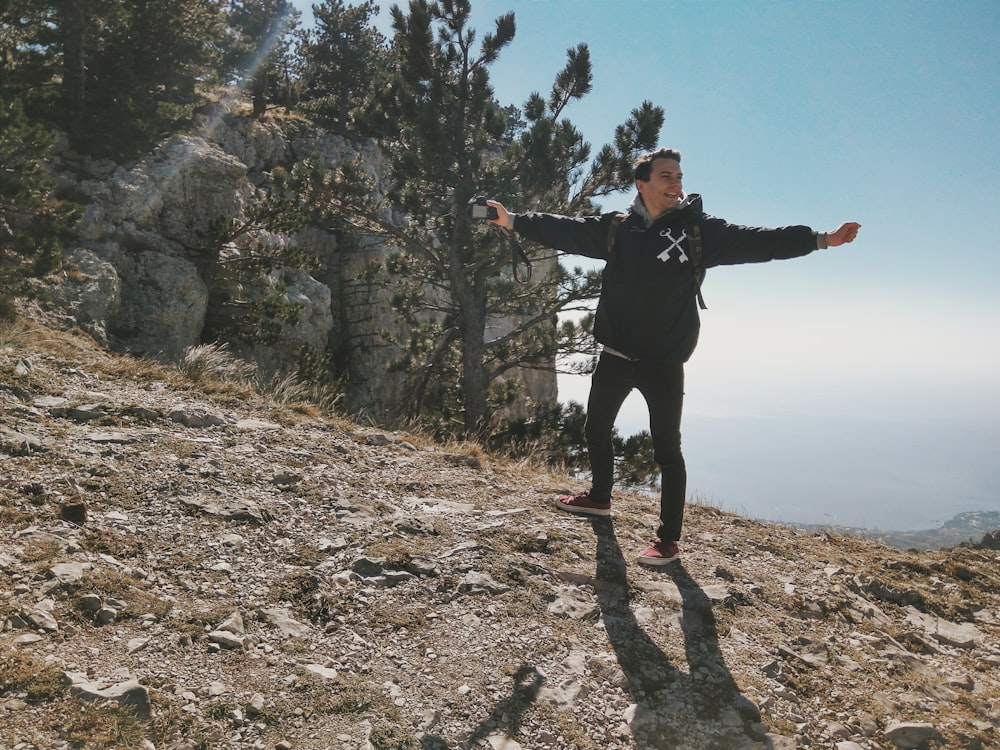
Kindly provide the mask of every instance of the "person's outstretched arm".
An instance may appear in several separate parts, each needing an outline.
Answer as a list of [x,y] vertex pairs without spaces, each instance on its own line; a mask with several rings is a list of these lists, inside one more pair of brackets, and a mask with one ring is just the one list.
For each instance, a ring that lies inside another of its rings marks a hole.
[[608,234],[613,214],[578,217],[532,212],[520,214],[512,214],[499,202],[487,199],[486,204],[496,210],[497,218],[488,221],[493,224],[509,231],[516,231],[524,238],[564,253],[580,255],[596,259],[607,260],[609,247]]

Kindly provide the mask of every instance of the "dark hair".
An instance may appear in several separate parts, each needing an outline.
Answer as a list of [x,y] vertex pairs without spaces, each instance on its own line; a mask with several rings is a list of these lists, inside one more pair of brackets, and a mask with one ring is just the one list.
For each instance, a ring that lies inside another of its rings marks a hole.
[[657,159],[666,158],[681,162],[681,154],[678,150],[665,148],[660,149],[644,154],[635,160],[634,167],[634,176],[635,180],[640,180],[644,182],[648,182],[651,176],[653,162]]

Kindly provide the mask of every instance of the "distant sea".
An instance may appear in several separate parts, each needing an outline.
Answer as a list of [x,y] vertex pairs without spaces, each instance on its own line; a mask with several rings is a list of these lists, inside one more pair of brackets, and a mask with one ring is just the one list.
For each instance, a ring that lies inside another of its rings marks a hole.
[[[939,532],[948,545],[971,537],[978,541],[986,531],[1000,530],[1000,425],[994,419],[967,417],[922,424],[908,418],[878,419],[767,414],[735,416],[711,416],[686,412],[681,433],[688,472],[688,493],[691,500],[755,519],[806,527],[845,529],[875,537],[923,538],[927,532]],[[642,398],[630,397],[616,427],[623,436],[649,428]]]
[[981,424],[922,432],[903,422],[867,423],[861,419],[804,418],[792,416],[708,417],[693,415],[685,419],[683,438],[691,492],[718,506],[760,519],[807,524],[832,524],[866,529],[907,530],[934,528],[965,512],[1000,512],[1000,465],[996,448],[1000,445],[1000,425]]

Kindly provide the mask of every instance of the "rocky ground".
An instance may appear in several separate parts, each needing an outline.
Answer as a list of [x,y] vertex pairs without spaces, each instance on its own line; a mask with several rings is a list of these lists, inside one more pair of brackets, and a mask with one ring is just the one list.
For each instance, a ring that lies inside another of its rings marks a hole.
[[634,563],[655,522],[647,497],[617,494],[612,519],[584,520],[552,508],[553,495],[580,487],[570,479],[462,446],[436,446],[416,436],[369,429],[190,369],[161,367],[100,351],[87,338],[21,323],[0,335],[0,750],[57,750],[61,748],[528,749],[1000,748],[1000,552],[969,547],[917,553],[861,539],[756,522],[697,503],[690,505],[681,561],[655,570]]

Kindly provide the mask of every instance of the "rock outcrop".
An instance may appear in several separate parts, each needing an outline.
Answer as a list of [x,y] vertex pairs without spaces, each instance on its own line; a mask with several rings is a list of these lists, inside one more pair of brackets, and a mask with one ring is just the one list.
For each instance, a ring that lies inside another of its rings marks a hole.
[[[249,278],[233,278],[220,271],[220,261],[241,256],[239,242],[224,246],[220,257],[217,237],[220,227],[245,218],[247,206],[260,199],[259,189],[273,168],[291,169],[296,162],[316,156],[331,167],[359,159],[381,197],[387,190],[388,162],[373,143],[335,136],[296,120],[263,122],[245,116],[215,119],[203,133],[172,136],[146,158],[129,165],[81,157],[65,150],[59,154],[58,169],[63,188],[87,207],[78,228],[78,244],[66,249],[67,273],[50,284],[40,304],[53,323],[78,326],[114,350],[171,362],[179,362],[188,348],[202,344],[235,326],[239,312],[226,304],[236,284],[242,295],[257,300],[273,294],[299,311],[270,342],[241,345],[233,340],[235,352],[258,365],[263,380],[290,368],[304,347],[319,360],[331,356],[346,377],[345,405],[353,414],[381,418],[407,399],[402,377],[388,366],[399,355],[390,338],[406,339],[406,328],[389,304],[394,291],[381,279],[376,283],[365,270],[374,260],[382,260],[394,250],[369,237],[341,244],[335,235],[316,226],[290,237],[257,231],[247,241],[284,246],[295,243],[316,257],[318,268],[312,275],[300,269],[281,268]],[[525,398],[556,400],[555,373],[525,378]],[[401,224],[405,219],[386,209],[385,220]]]

